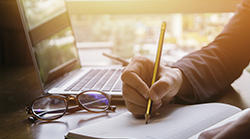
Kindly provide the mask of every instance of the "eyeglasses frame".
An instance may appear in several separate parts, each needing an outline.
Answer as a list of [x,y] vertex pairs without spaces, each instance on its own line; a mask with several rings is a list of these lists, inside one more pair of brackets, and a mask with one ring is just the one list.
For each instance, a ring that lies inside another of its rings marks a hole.
[[[116,106],[111,106],[111,95],[108,95],[108,94],[98,90],[87,90],[80,93],[75,96],[69,95],[57,95],[49,94],[45,96],[40,96],[42,97],[37,98],[28,104],[26,105],[25,109],[27,114],[32,114],[33,116],[31,117],[35,118],[33,117],[37,118],[32,120],[32,121],[29,118],[28,120],[32,122],[33,122],[37,120],[38,119],[42,121],[51,121],[56,120],[60,118],[65,115],[66,112],[74,112],[80,110],[87,110],[89,112],[95,113],[99,113],[104,112],[108,110],[114,111],[116,110]],[[47,98],[45,97],[57,97],[64,100],[66,104],[66,109],[63,113],[62,115],[52,119],[43,119],[36,115],[32,109],[33,104],[37,101],[43,98]],[[102,94],[107,98],[109,102],[107,108],[106,108],[101,111],[93,111],[87,108],[81,104],[80,103],[78,99],[80,95],[85,94],[83,93],[94,92],[98,92]],[[74,100],[76,102],[77,106],[72,106],[69,110],[69,100]]]

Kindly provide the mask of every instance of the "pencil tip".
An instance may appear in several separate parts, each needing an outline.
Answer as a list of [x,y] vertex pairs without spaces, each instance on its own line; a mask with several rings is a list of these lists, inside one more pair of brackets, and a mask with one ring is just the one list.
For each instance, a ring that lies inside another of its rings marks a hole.
[[145,114],[145,124],[147,124],[151,116],[150,114]]

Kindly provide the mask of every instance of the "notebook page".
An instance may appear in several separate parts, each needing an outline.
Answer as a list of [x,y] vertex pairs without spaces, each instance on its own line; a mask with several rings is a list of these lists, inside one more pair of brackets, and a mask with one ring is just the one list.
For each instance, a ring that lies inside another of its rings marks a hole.
[[206,131],[207,130],[213,129],[224,125],[227,123],[232,122],[230,121],[234,121],[241,117],[243,115],[249,112],[250,110],[250,108],[246,108],[248,109],[244,109],[243,111],[236,114],[226,119],[221,121],[218,123],[208,128],[203,131],[198,133],[188,139],[198,139],[198,138],[202,132]]
[[136,119],[128,112],[122,114],[116,117],[89,125],[70,131],[67,136],[72,137],[80,138],[82,136],[86,136],[98,138],[127,138],[160,139],[167,139],[165,138],[180,139],[187,138],[197,133],[230,116],[242,110],[239,109],[239,108],[229,105],[218,103],[208,103],[206,104],[192,105],[188,106],[174,105],[169,105],[166,107],[161,108],[157,116],[151,118],[148,124],[145,124],[144,119]]

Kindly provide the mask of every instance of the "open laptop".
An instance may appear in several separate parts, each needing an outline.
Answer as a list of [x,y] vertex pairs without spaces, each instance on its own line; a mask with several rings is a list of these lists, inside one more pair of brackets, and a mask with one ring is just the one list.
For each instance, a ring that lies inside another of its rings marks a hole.
[[17,0],[17,2],[23,25],[29,47],[35,68],[39,79],[40,85],[45,94],[61,94],[65,95],[76,94],[86,90],[99,90],[112,95],[112,100],[122,100],[122,95],[121,91],[122,87],[122,82],[120,78],[122,67],[81,67],[76,46],[75,39],[69,17],[66,5],[64,0]]

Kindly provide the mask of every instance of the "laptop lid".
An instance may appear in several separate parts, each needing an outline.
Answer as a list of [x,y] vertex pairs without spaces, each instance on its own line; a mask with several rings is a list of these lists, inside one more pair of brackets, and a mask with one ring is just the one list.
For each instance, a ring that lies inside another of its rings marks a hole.
[[64,0],[17,0],[17,2],[23,24],[26,36],[30,49],[33,62],[37,72],[40,84],[44,92],[49,88],[52,81],[69,72],[75,69],[80,67],[80,64],[74,36],[69,17],[66,5]]

